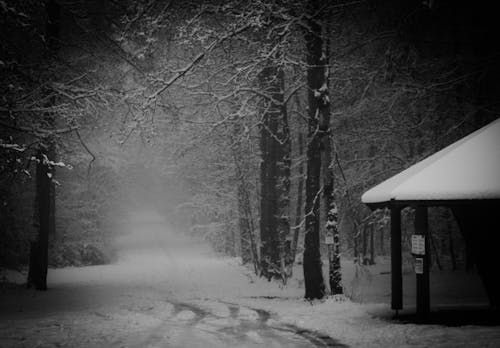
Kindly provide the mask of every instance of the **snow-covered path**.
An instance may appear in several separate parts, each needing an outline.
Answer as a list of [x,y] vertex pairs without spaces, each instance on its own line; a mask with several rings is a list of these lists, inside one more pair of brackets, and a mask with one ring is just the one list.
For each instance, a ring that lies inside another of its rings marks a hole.
[[49,289],[46,293],[13,288],[0,292],[0,347],[38,347],[134,347],[331,347],[500,347],[500,331],[498,326],[451,326],[404,324],[384,319],[392,314],[388,304],[359,304],[348,301],[340,302],[330,299],[312,304],[303,300],[300,270],[296,269],[296,275],[285,288],[256,277],[251,271],[240,265],[237,259],[215,255],[205,243],[176,234],[163,219],[153,214],[144,214],[137,217],[119,241],[121,253],[118,263],[102,266],[49,270]]
[[274,284],[257,284],[234,259],[216,257],[206,244],[174,233],[160,217],[151,214],[139,216],[129,227],[130,231],[117,241],[121,251],[119,261],[113,265],[49,270],[49,291],[43,293],[19,291],[16,299],[11,297],[9,303],[1,302],[0,347],[7,347],[261,347],[280,347],[343,346],[329,337],[279,322],[266,310],[252,308],[239,303],[241,299],[254,297],[260,293],[268,296],[281,290]]

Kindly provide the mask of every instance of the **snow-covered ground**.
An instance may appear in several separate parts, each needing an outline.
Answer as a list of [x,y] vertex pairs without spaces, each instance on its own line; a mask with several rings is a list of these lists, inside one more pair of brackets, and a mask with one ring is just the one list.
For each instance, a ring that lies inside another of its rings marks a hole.
[[[372,304],[366,301],[388,302],[389,298],[389,275],[381,275],[389,265],[383,261],[359,282],[351,282],[355,270],[351,263],[344,262],[346,284],[351,292],[366,303],[356,303],[331,299],[312,304],[304,301],[300,265],[295,271],[296,276],[286,287],[258,278],[248,269],[240,265],[237,259],[217,256],[202,242],[175,234],[160,217],[149,214],[136,219],[130,226],[130,233],[123,236],[118,242],[123,251],[120,260],[113,265],[49,270],[49,290],[45,292],[27,291],[21,288],[4,289],[0,298],[0,347],[264,347],[330,347],[341,346],[366,347],[500,347],[500,329],[494,326],[474,326],[448,327],[433,325],[402,324],[381,318],[390,313],[387,303]],[[472,287],[470,301],[485,301],[479,290]]]

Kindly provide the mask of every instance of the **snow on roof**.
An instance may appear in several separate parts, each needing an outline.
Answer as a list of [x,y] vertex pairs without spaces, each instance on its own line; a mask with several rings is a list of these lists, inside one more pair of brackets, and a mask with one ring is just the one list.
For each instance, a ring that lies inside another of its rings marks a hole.
[[480,199],[500,199],[500,118],[493,122],[421,161],[369,190],[362,195],[362,202],[367,204],[387,202],[391,200],[407,201],[418,200],[457,200]]

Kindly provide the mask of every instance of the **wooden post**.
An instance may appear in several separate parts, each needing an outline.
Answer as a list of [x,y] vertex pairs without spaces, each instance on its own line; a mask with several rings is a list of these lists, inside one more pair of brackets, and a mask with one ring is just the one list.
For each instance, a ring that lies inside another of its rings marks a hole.
[[400,207],[396,206],[392,202],[391,207],[391,278],[391,308],[397,311],[398,310],[403,308],[402,303],[402,263],[401,240],[401,211]]
[[430,251],[428,227],[428,212],[427,207],[421,206],[416,207],[414,224],[415,228],[415,234],[424,236],[425,248],[425,254],[417,257],[423,259],[423,273],[419,274],[419,273],[416,274],[417,288],[417,315],[420,320],[425,320],[430,311],[430,297],[429,274],[429,257]]

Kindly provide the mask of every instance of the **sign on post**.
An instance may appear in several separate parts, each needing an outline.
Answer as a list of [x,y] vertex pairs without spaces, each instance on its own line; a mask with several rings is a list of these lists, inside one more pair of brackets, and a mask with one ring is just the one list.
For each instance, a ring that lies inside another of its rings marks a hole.
[[418,274],[423,274],[424,272],[424,259],[420,257],[416,257],[418,258],[415,258],[415,273]]
[[411,242],[411,250],[412,254],[417,255],[425,255],[425,237],[422,235],[412,235]]

